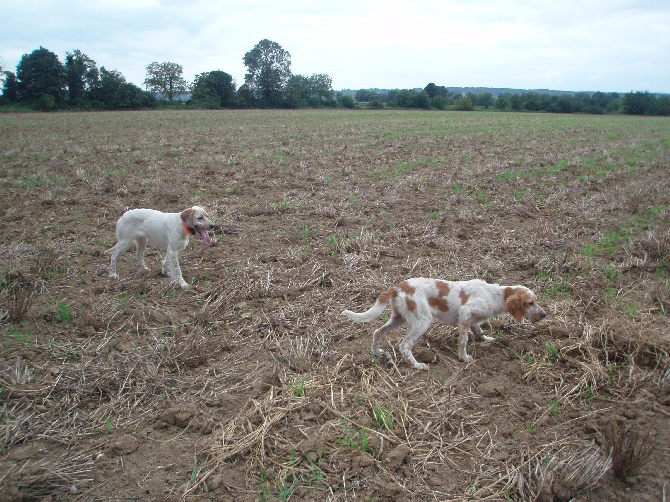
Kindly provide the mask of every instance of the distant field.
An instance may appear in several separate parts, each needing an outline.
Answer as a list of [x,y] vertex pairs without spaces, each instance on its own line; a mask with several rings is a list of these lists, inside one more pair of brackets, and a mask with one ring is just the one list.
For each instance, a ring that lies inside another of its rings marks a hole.
[[[670,479],[670,320],[670,119],[623,116],[389,111],[267,111],[255,110],[0,114],[0,276],[2,280],[0,392],[0,500],[47,496],[67,500],[119,498],[209,500],[535,500],[618,500],[634,494],[642,500],[659,500]],[[358,325],[339,315],[343,309],[365,310],[386,287],[412,276],[483,280],[532,287],[551,315],[536,325],[516,324],[509,315],[495,318],[485,327],[496,343],[471,343],[472,365],[458,362],[455,329],[435,324],[415,348],[416,358],[431,365],[427,373],[409,368],[396,349],[405,327],[394,332],[385,348],[390,360],[375,360],[370,354],[371,335],[387,318]],[[148,274],[139,274],[132,251],[119,260],[120,282],[106,276],[116,219],[129,207],[147,207],[176,212],[195,204],[204,206],[219,225],[211,248],[195,238],[179,259],[190,290],[184,292],[159,275],[161,254],[151,248],[147,254]]]

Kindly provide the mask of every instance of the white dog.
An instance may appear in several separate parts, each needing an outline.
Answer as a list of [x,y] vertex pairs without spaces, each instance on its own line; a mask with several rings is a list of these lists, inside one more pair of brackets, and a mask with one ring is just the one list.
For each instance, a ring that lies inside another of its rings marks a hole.
[[412,278],[397,284],[379,295],[375,304],[367,312],[357,313],[347,310],[341,312],[355,322],[368,322],[379,316],[390,303],[391,307],[391,317],[385,325],[375,331],[373,335],[372,350],[375,356],[382,355],[381,344],[384,336],[391,330],[404,323],[408,323],[409,331],[400,344],[400,352],[415,369],[428,370],[428,365],[416,361],[412,353],[412,348],[417,340],[423,335],[435,319],[452,326],[458,326],[459,330],[458,356],[460,360],[469,363],[474,359],[466,352],[470,329],[478,340],[493,341],[494,339],[483,334],[480,324],[490,317],[506,312],[510,314],[519,322],[525,317],[531,322],[536,322],[545,317],[546,313],[538,303],[536,295],[529,289],[523,286],[503,286],[487,283],[481,280],[459,281],[454,282],[425,278]]
[[140,208],[129,210],[122,215],[116,225],[117,244],[107,252],[112,252],[109,276],[118,280],[116,265],[119,256],[127,250],[134,243],[136,247],[140,271],[149,270],[144,261],[144,252],[148,242],[167,252],[162,264],[162,273],[174,279],[182,289],[188,288],[187,282],[183,279],[178,259],[178,253],[188,246],[190,236],[197,233],[207,246],[212,242],[207,230],[212,230],[216,227],[207,217],[206,211],[196,205],[179,213],[165,213],[157,210]]

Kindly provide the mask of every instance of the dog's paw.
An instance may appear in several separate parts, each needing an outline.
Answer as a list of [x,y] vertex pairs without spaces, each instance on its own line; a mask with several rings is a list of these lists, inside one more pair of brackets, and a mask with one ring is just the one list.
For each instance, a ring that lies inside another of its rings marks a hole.
[[182,281],[179,282],[179,285],[181,289],[186,290],[190,288],[189,284],[187,282],[182,280]]
[[474,359],[473,357],[469,355],[466,355],[462,357],[459,357],[460,360],[465,363],[471,363],[475,360]]
[[496,338],[483,335],[482,337],[482,341],[485,342],[495,342],[496,340]]
[[119,275],[116,273],[109,273],[109,276],[110,278],[118,280],[119,279]]
[[414,364],[414,368],[418,370],[428,370],[429,368],[430,367],[426,364],[416,362],[418,363]]

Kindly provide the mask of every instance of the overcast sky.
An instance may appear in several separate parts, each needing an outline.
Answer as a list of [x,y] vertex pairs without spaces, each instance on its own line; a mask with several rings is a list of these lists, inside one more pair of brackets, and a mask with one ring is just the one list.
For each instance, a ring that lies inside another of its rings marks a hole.
[[631,91],[670,92],[670,0],[564,0],[555,3],[544,0],[485,0],[385,1],[345,0],[322,2],[315,0],[191,0],[71,0],[64,2],[40,0],[5,1],[0,13],[0,61],[5,70],[14,71],[22,56],[42,46],[53,52],[64,62],[66,53],[78,49],[109,70],[119,70],[127,80],[142,87],[148,63],[169,61],[182,65],[184,78],[191,82],[198,73],[222,69],[233,76],[238,86],[244,83],[243,56],[264,38],[275,42],[291,54],[291,72],[307,76],[322,72],[332,77],[333,89],[388,88],[423,88],[430,82],[448,87],[496,87],[582,91]]

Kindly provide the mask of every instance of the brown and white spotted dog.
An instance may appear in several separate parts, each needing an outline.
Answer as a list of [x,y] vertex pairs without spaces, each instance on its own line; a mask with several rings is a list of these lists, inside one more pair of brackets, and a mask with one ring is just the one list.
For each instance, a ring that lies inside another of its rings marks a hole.
[[523,286],[503,286],[487,283],[481,280],[457,281],[446,281],[429,278],[412,278],[401,282],[380,294],[375,304],[365,312],[359,314],[346,309],[342,313],[356,322],[368,322],[378,317],[390,303],[392,315],[388,322],[373,333],[372,351],[375,356],[382,355],[381,344],[384,337],[388,332],[404,323],[408,324],[408,333],[401,342],[399,347],[402,355],[415,369],[428,370],[428,365],[417,362],[412,353],[412,348],[416,342],[426,331],[434,320],[459,328],[459,339],[458,354],[461,361],[468,363],[474,360],[467,352],[469,330],[473,332],[477,340],[493,341],[494,339],[483,334],[479,325],[490,317],[506,312],[512,315],[518,323],[524,318],[533,323],[544,318],[547,314],[538,303],[536,295],[529,289]]

